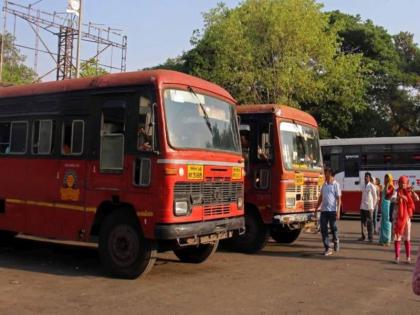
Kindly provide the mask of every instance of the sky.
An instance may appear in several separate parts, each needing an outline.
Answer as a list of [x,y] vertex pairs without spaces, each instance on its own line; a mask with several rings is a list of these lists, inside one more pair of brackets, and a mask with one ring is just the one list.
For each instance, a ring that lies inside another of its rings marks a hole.
[[[157,65],[164,62],[168,58],[177,56],[191,48],[190,41],[193,30],[203,28],[203,13],[214,7],[222,0],[83,0],[84,20],[85,24],[89,21],[106,25],[115,28],[122,29],[128,38],[127,63],[127,70],[136,70]],[[324,4],[324,11],[339,10],[345,13],[354,14],[359,14],[363,20],[370,19],[377,25],[381,25],[393,35],[401,31],[407,31],[415,34],[415,42],[420,43],[420,0],[319,0],[318,2]],[[42,0],[34,7],[47,11],[65,11],[67,0]],[[21,43],[33,45],[35,40],[34,33],[27,27],[18,23],[16,36]],[[38,72],[45,72],[49,69],[52,59],[47,55],[39,58]],[[43,40],[53,51],[57,46],[57,39],[53,36],[46,34]],[[94,54],[92,48],[82,46],[82,57],[87,58]],[[223,2],[229,7],[236,7],[242,1],[236,0],[225,0]],[[27,61],[31,67],[34,62],[33,52],[22,50],[28,57]],[[37,2],[37,0],[12,0],[14,2],[26,5]],[[9,30],[14,28],[14,22],[9,18],[7,26]],[[113,57],[113,63],[120,63],[115,53]]]

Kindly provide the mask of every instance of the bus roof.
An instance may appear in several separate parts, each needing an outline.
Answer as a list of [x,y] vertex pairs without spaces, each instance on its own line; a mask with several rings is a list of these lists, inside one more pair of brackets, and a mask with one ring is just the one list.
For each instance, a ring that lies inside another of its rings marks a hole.
[[420,143],[420,136],[416,136],[414,137],[388,137],[366,138],[355,138],[333,139],[328,139],[320,140],[321,146],[338,146],[361,145],[372,145],[395,144],[407,144]]
[[59,81],[55,81],[18,86],[0,87],[0,99],[4,98],[37,95],[94,89],[101,88],[138,85],[145,84],[157,83],[158,88],[163,84],[174,84],[189,85],[203,90],[208,91],[228,99],[233,102],[235,102],[234,98],[224,89],[217,85],[199,78],[175,71],[167,70],[151,70],[149,71],[142,71],[108,74],[97,77],[89,78],[71,79]]
[[250,105],[240,105],[236,106],[238,114],[245,114],[268,113],[276,113],[276,116],[307,123],[314,126],[317,126],[317,123],[313,116],[301,110],[288,106],[284,105],[272,104],[254,104]]

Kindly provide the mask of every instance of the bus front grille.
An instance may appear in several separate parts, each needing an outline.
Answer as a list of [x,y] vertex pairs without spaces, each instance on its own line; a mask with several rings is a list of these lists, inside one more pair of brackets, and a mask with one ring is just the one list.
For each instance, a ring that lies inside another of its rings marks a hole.
[[183,198],[189,200],[193,206],[203,206],[205,216],[212,216],[226,214],[230,213],[230,204],[238,202],[238,197],[243,197],[243,183],[233,182],[223,180],[211,180],[213,181],[197,182],[176,182],[174,189],[174,195],[175,199]]
[[205,205],[204,208],[204,216],[208,217],[209,216],[213,216],[229,214],[230,210],[230,208],[228,204],[220,204],[218,205]]

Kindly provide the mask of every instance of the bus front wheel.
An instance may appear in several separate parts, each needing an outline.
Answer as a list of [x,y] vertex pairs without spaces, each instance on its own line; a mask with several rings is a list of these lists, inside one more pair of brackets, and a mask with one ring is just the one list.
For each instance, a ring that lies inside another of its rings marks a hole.
[[252,254],[257,252],[264,248],[267,242],[267,230],[266,226],[259,215],[253,211],[245,211],[245,232],[243,235],[239,235],[227,240],[226,241],[227,248],[232,250],[241,252],[249,254]]
[[290,229],[289,227],[285,226],[286,227],[282,227],[278,226],[280,227],[275,227],[271,229],[271,236],[277,243],[286,244],[290,244],[297,240],[301,232],[301,228],[295,229]]
[[125,211],[116,210],[115,212],[107,216],[100,231],[99,244],[99,252],[102,265],[107,274],[117,278],[134,279],[148,272],[153,266],[156,260],[157,249],[156,248],[156,243],[145,238],[142,232],[136,217]]
[[190,246],[186,247],[178,248],[174,250],[174,254],[183,262],[190,263],[194,263],[196,264],[201,263],[208,259],[217,249],[218,245],[218,241],[212,243],[206,244],[202,244],[198,246]]
[[7,244],[13,240],[14,238],[18,233],[11,231],[0,230],[0,244]]

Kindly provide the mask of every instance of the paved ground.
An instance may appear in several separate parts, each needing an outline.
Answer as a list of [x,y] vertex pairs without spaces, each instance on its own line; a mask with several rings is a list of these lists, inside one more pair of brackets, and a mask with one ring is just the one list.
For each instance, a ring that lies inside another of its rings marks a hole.
[[[180,264],[172,253],[162,254],[152,272],[142,279],[131,281],[104,278],[99,269],[98,257],[95,249],[59,245],[27,240],[16,240],[12,244],[0,246],[0,314],[187,314],[223,314],[227,313],[238,314],[349,314],[419,314],[420,298],[411,293],[411,272],[414,266],[404,264],[396,265],[392,263],[393,254],[391,248],[384,248],[377,245],[357,242],[359,226],[357,221],[341,221],[339,226],[341,230],[342,250],[334,256],[324,257],[319,254],[322,250],[319,234],[304,233],[294,245],[284,247],[271,242],[258,256],[224,252],[219,252],[203,265]],[[414,249],[420,245],[420,222],[413,225]]]

